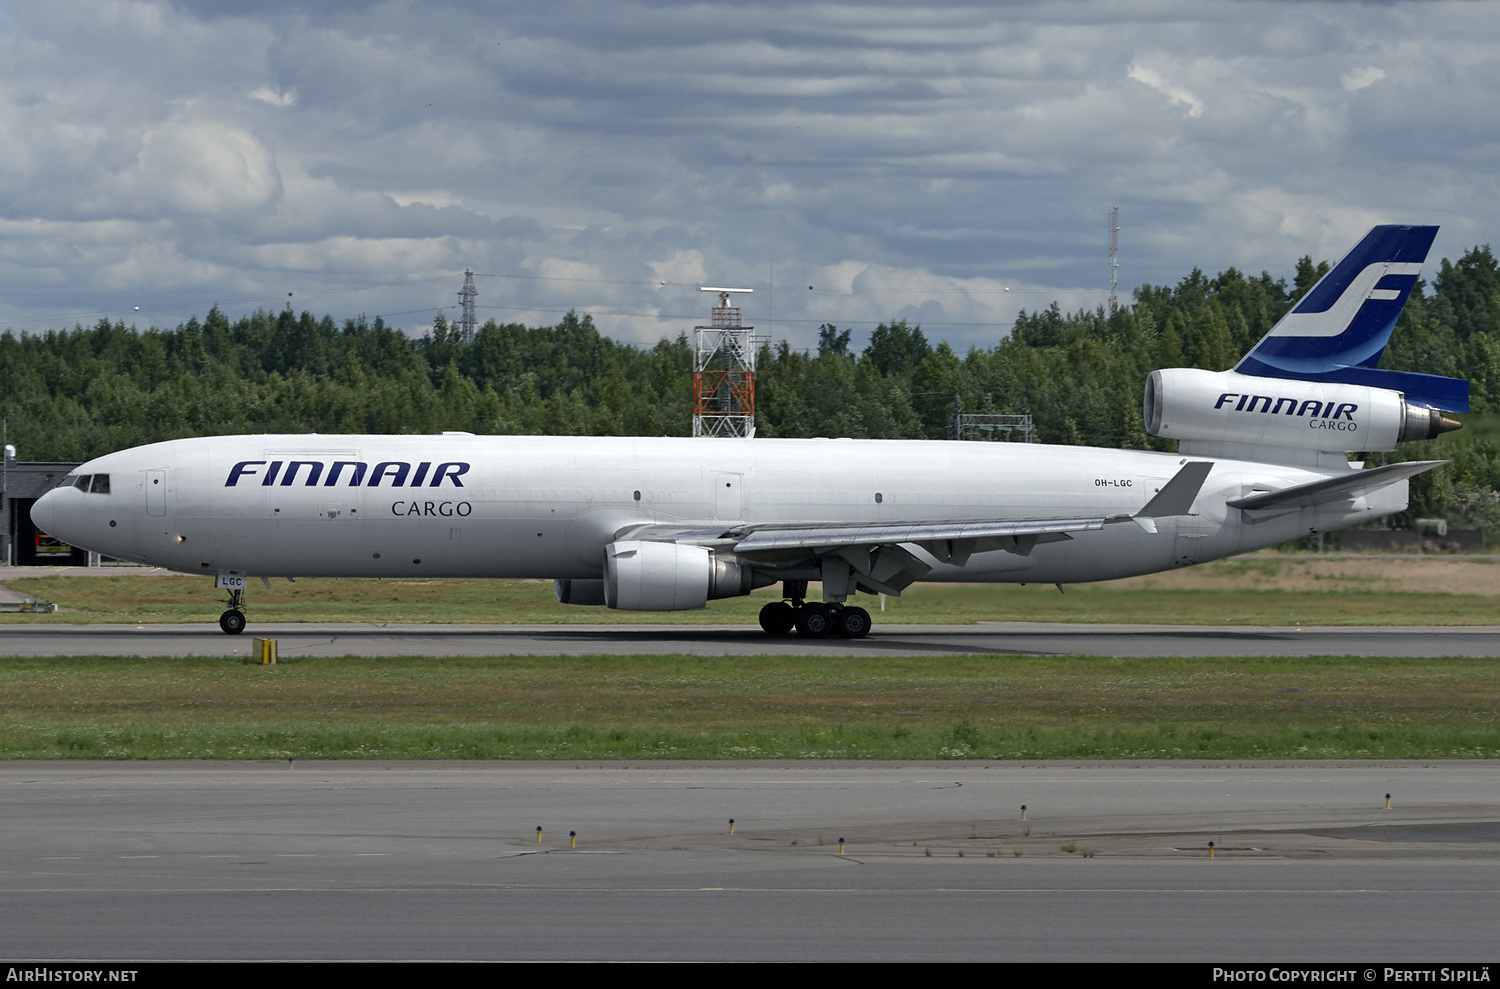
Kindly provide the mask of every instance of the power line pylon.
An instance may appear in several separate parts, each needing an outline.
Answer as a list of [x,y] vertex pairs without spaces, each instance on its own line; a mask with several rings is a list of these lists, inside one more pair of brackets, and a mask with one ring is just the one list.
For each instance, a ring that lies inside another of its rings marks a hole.
[[467,344],[473,342],[476,330],[475,301],[477,294],[472,271],[466,268],[463,287],[458,294],[460,299],[461,309],[460,329],[463,342]]
[[728,306],[730,294],[751,293],[753,289],[702,287],[700,291],[718,293],[718,305],[711,310],[711,325],[694,327],[693,436],[752,438],[755,430],[755,348],[759,341],[752,334],[753,327],[741,325],[741,308]]

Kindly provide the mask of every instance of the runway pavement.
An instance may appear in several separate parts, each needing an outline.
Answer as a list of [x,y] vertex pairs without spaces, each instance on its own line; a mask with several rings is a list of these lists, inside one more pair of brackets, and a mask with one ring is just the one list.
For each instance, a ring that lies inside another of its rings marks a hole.
[[751,626],[570,625],[254,624],[241,636],[225,636],[216,625],[135,625],[13,624],[0,626],[0,655],[196,655],[229,657],[248,654],[253,636],[276,638],[280,656],[403,655],[444,656],[635,654],[684,653],[699,655],[937,655],[946,654],[1148,656],[1354,655],[1408,657],[1500,657],[1500,626],[1348,627],[1105,625],[994,622],[969,625],[877,625],[867,638],[807,640],[794,635],[772,637]]
[[1468,761],[1384,764],[935,764],[918,766],[802,764],[641,765],[509,764],[0,764],[0,810],[8,838],[0,847],[1,954],[36,959],[1062,960],[1449,962],[1494,960],[1500,925],[1500,763]]

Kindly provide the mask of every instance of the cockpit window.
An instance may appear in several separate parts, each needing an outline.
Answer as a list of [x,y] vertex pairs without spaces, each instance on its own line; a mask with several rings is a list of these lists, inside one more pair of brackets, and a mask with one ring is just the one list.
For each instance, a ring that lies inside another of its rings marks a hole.
[[75,487],[82,492],[110,494],[110,474],[95,474],[93,475],[68,475],[58,484],[58,488]]

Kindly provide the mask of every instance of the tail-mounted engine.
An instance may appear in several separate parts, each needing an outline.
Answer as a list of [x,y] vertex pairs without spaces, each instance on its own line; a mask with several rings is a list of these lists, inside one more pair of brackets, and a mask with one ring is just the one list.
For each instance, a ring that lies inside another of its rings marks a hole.
[[1402,393],[1368,386],[1246,376],[1236,373],[1179,368],[1153,371],[1146,383],[1143,411],[1147,430],[1154,435],[1181,440],[1278,447],[1323,453],[1393,450],[1399,442],[1430,439],[1461,426],[1460,422],[1444,417],[1438,410],[1408,403]]

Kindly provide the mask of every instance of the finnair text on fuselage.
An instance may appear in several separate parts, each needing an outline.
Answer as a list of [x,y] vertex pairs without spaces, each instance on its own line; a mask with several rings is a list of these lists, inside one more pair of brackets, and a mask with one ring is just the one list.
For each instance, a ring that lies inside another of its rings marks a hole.
[[1281,397],[1274,399],[1270,396],[1252,395],[1227,392],[1221,394],[1214,407],[1221,410],[1230,400],[1238,399],[1233,411],[1257,412],[1275,414],[1284,414],[1288,415],[1322,417],[1334,420],[1343,419],[1352,420],[1359,407],[1358,403],[1325,403],[1315,400],[1306,400],[1299,403],[1297,398]]
[[377,462],[372,470],[368,463],[356,461],[334,461],[330,464],[315,460],[274,461],[257,460],[237,462],[229,473],[224,487],[236,487],[242,478],[259,477],[261,486],[268,487],[278,485],[291,488],[301,474],[305,487],[335,486],[347,475],[347,487],[378,487],[388,479],[391,487],[422,487],[439,488],[446,479],[455,487],[464,487],[461,477],[470,470],[470,464],[462,462],[439,463],[434,470],[432,462],[417,463],[414,473],[411,462]]

